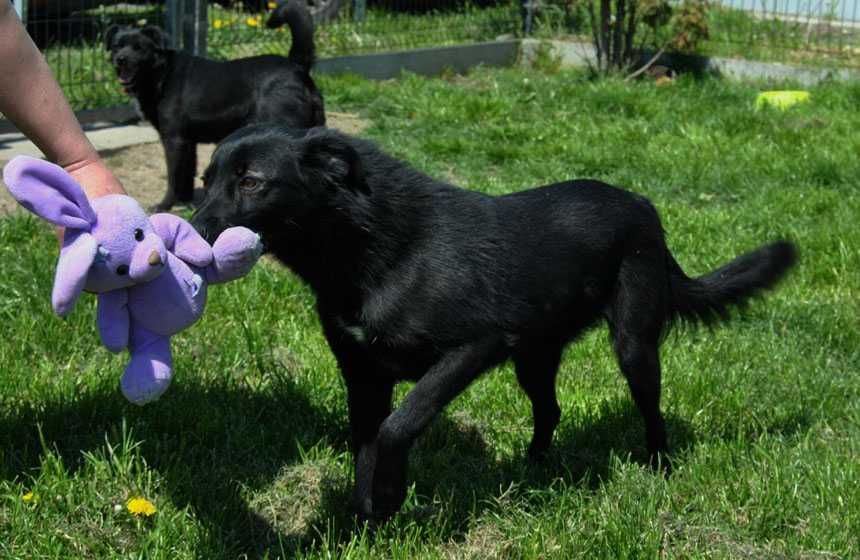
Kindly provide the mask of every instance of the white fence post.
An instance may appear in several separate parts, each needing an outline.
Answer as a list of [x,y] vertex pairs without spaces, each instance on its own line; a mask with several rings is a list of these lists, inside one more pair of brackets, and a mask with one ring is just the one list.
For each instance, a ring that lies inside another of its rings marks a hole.
[[26,23],[26,0],[13,0],[14,9],[15,9],[18,15],[22,22]]

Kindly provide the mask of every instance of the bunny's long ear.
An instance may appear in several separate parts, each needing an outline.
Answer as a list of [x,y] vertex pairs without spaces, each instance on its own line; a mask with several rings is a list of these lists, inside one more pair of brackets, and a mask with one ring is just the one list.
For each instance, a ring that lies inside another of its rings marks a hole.
[[86,232],[73,233],[67,232],[57,265],[52,295],[52,305],[55,312],[62,317],[71,311],[85,285],[88,272],[96,257],[98,245],[94,237]]
[[96,216],[80,186],[67,172],[57,165],[39,159],[26,156],[16,156],[3,168],[3,179],[13,197],[23,206],[33,213],[58,226],[87,231],[96,223]]

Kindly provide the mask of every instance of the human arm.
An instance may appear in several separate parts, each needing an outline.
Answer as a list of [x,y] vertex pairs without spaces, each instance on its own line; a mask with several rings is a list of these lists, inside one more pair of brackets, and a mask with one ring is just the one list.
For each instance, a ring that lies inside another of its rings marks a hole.
[[47,159],[63,167],[83,188],[90,199],[108,194],[125,192],[122,185],[105,165],[92,145],[86,137],[44,58],[27,34],[10,2],[0,0],[0,74],[3,78],[0,82],[0,112],[8,119],[44,153]]

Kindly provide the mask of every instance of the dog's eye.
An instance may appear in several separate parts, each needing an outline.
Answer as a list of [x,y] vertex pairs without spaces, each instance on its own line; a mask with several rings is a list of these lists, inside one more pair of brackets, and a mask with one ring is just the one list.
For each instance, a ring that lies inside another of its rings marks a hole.
[[117,267],[116,272],[118,275],[122,276],[128,274],[129,269],[129,265],[122,264]]
[[143,230],[138,228],[134,230],[134,239],[139,242],[143,240],[144,238],[144,234]]
[[259,186],[260,182],[257,178],[250,176],[243,176],[239,181],[238,185],[240,189],[248,191],[253,190]]

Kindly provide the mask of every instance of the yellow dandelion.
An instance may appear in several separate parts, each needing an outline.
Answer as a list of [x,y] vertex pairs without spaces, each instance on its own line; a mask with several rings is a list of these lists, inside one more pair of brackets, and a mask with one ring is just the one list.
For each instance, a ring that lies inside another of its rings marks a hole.
[[271,1],[267,3],[267,5],[268,9],[272,10],[276,8],[277,7],[277,3],[275,2],[271,2]]
[[22,496],[22,500],[26,503],[36,503],[39,501],[39,497],[31,491],[29,491]]
[[260,20],[254,17],[250,17],[246,19],[246,24],[251,27],[255,27],[259,26]]
[[214,29],[221,29],[223,26],[223,21],[219,19],[215,19],[213,22],[213,25]]
[[126,506],[129,512],[138,516],[142,515],[148,517],[153,515],[156,511],[154,504],[145,498],[139,497],[137,498],[129,499]]

